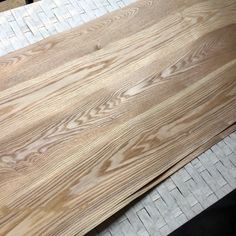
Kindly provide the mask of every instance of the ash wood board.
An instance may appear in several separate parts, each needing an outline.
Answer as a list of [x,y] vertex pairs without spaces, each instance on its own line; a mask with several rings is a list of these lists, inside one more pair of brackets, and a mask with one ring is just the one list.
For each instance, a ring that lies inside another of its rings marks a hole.
[[26,48],[0,58],[0,158],[0,235],[82,235],[113,214],[195,156],[235,129],[236,111],[236,82],[235,78],[236,50],[236,2],[231,0],[223,1],[188,1],[179,0],[175,1],[140,1],[128,7],[68,32],[52,37]]

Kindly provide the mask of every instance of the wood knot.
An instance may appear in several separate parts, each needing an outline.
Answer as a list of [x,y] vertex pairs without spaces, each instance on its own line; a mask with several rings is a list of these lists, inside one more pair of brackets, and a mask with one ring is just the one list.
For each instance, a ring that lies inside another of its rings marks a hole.
[[96,50],[100,50],[102,47],[100,43],[97,43],[95,47]]

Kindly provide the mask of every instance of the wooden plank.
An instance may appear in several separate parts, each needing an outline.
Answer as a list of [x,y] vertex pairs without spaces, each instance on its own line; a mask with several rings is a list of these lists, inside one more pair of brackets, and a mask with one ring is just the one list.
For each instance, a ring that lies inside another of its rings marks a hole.
[[[12,79],[14,84],[27,80],[58,67],[59,66],[74,60],[78,58],[101,49],[107,45],[130,36],[154,24],[162,19],[168,14],[181,8],[183,8],[183,3],[186,7],[198,2],[202,2],[199,0],[176,0],[162,1],[161,4],[157,1],[143,0],[122,9],[111,14],[108,14],[94,21],[88,23],[76,29],[70,30],[62,34],[52,36],[46,41],[36,43],[24,49],[19,50],[1,58],[0,61],[0,69],[1,73],[0,88],[1,90],[9,87],[12,85]],[[130,21],[132,21],[132,26],[128,26]]]
[[[157,6],[145,8],[147,1],[138,2],[141,14],[125,23],[132,33],[122,34],[123,23],[107,28],[109,33],[118,32],[117,37],[95,50],[74,54],[71,46],[50,53],[29,54],[30,47],[2,58],[1,62],[3,77],[0,96],[0,176],[1,234],[16,235],[47,235],[51,234],[60,235],[82,235],[148,189],[155,182],[159,181],[192,157],[205,150],[206,144],[213,143],[226,130],[232,128],[236,118],[235,108],[236,104],[235,58],[236,50],[235,1],[223,1],[192,2],[185,6],[185,1],[177,1],[177,13],[172,9],[160,18],[155,12]],[[78,29],[44,41],[33,47],[37,48],[59,38],[71,35],[64,45],[71,45],[77,39],[83,46],[80,34],[85,28]],[[146,19],[144,26],[136,28],[136,19]],[[88,34],[87,43],[91,46],[95,37],[92,32]],[[55,62],[46,67],[48,62],[59,57],[59,63]],[[136,4],[124,10],[130,12],[137,8]],[[165,0],[157,5],[165,9]],[[118,12],[106,17],[109,19],[120,14]],[[43,67],[37,67],[37,63],[41,58]],[[88,25],[96,27],[98,20]],[[32,61],[32,67],[22,67]],[[17,81],[17,67],[21,78]],[[62,52],[68,55],[62,60]]]

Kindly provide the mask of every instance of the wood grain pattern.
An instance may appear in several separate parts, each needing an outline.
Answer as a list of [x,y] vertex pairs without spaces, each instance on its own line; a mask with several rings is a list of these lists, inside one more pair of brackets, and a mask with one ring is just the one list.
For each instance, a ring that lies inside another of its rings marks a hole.
[[236,115],[236,2],[232,0],[197,0],[155,1],[145,0],[101,18],[84,26],[47,39],[34,45],[0,58],[0,202],[0,235],[83,235],[104,220],[191,159],[228,132],[235,129]]

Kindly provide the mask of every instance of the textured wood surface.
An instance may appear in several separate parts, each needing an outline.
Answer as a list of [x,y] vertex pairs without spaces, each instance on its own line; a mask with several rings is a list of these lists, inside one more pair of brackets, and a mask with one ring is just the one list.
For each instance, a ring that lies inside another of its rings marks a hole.
[[7,0],[3,1],[0,1],[0,12],[8,10],[14,8],[21,6],[25,4],[25,0]]
[[[102,45],[103,40],[98,37],[94,42],[89,30],[95,23],[90,24],[76,31],[52,38],[48,41],[2,58],[1,63],[1,125],[1,187],[5,191],[1,194],[2,218],[2,232],[26,234],[30,232],[36,234],[44,233],[65,234],[83,233],[119,209],[127,199],[159,175],[202,145],[212,139],[235,122],[235,25],[235,6],[234,1],[203,1],[187,1],[191,6],[185,6],[183,1],[179,1],[179,13],[173,13],[170,6],[168,15],[160,19],[156,16],[157,2],[147,6],[143,0],[140,5],[133,6],[123,11],[136,13],[134,19],[143,20],[146,27],[136,29],[136,25],[132,25],[132,17],[126,25],[130,25],[130,34],[121,33],[114,35],[123,24],[108,26],[107,30],[115,40]],[[65,50],[65,44],[77,38],[79,46],[85,39],[88,43],[88,51]],[[148,14],[142,11],[145,5],[153,19],[145,18]],[[103,18],[99,22],[105,22],[115,15]],[[80,30],[87,33],[84,38],[80,38]],[[28,61],[32,61],[29,67],[25,70]],[[63,36],[68,42],[62,41]]]

